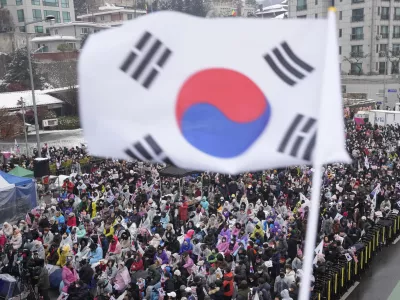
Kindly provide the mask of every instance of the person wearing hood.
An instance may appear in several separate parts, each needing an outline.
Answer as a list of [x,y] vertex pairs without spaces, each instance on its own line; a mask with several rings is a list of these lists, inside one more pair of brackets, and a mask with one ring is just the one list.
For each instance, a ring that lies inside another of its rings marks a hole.
[[102,258],[103,260],[103,250],[100,244],[95,243],[91,243],[90,246],[89,263],[92,265],[99,262]]
[[131,278],[128,270],[123,261],[120,261],[118,264],[118,270],[115,276],[114,281],[114,286],[115,290],[119,292],[119,293],[123,292],[131,281]]
[[226,268],[224,271],[222,288],[224,292],[224,300],[228,300],[232,299],[234,292],[235,289],[234,286],[233,274],[230,268]]
[[246,280],[242,280],[239,285],[238,288],[237,294],[236,296],[236,300],[248,300],[249,294],[250,289],[249,288]]
[[86,231],[84,226],[85,225],[81,223],[76,230],[76,235],[78,239],[81,239],[85,237],[86,235]]
[[161,259],[161,264],[163,265],[167,265],[169,263],[169,259],[167,254],[161,245],[160,244],[157,248],[157,252],[154,255],[154,261],[158,260],[156,259]]
[[285,271],[283,270],[281,270],[279,275],[276,277],[274,287],[274,291],[276,295],[280,295],[282,291],[289,288],[289,286],[286,281],[285,276]]
[[54,238],[54,236],[53,234],[48,227],[45,227],[43,233],[43,244],[46,249],[48,249],[52,243]]
[[19,229],[15,228],[13,231],[12,237],[11,238],[10,243],[12,246],[14,250],[15,250],[19,249],[22,245],[22,237],[21,233]]
[[190,238],[185,238],[180,248],[179,253],[181,256],[184,253],[191,253],[193,249],[193,246],[191,242]]
[[221,231],[219,235],[219,239],[220,238],[222,239],[224,237],[225,237],[227,242],[229,243],[231,236],[231,230],[229,228],[228,224],[225,224],[223,229]]
[[161,216],[160,223],[161,223],[163,228],[166,229],[167,225],[171,223],[169,223],[170,221],[169,214],[164,211],[162,213],[161,211]]
[[75,227],[77,226],[77,222],[75,214],[72,211],[68,216],[67,223],[66,223],[69,228]]
[[292,300],[294,299],[289,296],[289,292],[288,289],[285,289],[281,291],[280,296],[281,294],[281,299],[284,300]]
[[299,249],[297,252],[297,254],[295,258],[293,259],[292,264],[292,269],[296,271],[302,269],[303,262],[302,261],[302,251]]
[[220,243],[217,246],[218,251],[221,253],[225,253],[228,249],[230,243],[225,236],[223,236]]
[[209,202],[208,202],[206,197],[204,195],[201,200],[200,204],[205,211],[207,212],[209,207]]
[[[258,285],[257,287],[253,289],[253,296],[257,291],[260,299],[265,300],[272,300],[271,291],[270,292],[271,287],[270,284],[267,283],[265,279],[261,277],[257,281]],[[260,297],[262,294],[262,298]]]
[[5,222],[3,224],[3,230],[5,235],[9,238],[13,235],[13,228],[9,223]]
[[142,256],[139,251],[136,253],[135,253],[133,257],[133,261],[130,268],[130,272],[134,273],[138,271],[142,271],[144,270],[144,266]]
[[254,240],[257,239],[257,232],[258,234],[260,235],[258,236],[263,238],[265,233],[264,232],[262,228],[261,222],[258,222],[253,231],[250,237],[250,238]]
[[112,256],[120,258],[122,252],[122,248],[117,236],[114,236],[112,239],[110,245],[109,243],[108,251],[106,256],[106,260],[107,259]]
[[194,263],[193,261],[190,257],[188,253],[186,251],[183,255],[183,264],[184,262],[183,268],[186,269],[187,272],[190,276],[193,272]]
[[68,287],[73,283],[78,280],[79,280],[79,276],[77,272],[73,267],[72,261],[70,261],[63,266],[62,271],[62,280],[63,284],[62,291],[67,293],[68,291]]
[[291,265],[287,264],[285,267],[285,277],[286,281],[289,286],[292,284],[296,282],[296,274],[294,270],[292,269]]

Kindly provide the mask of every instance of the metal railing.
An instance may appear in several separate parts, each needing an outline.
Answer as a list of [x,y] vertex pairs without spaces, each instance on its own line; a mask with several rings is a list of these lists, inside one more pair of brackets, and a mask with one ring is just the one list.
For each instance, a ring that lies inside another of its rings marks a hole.
[[354,58],[359,57],[363,57],[364,55],[363,51],[354,51],[356,52],[351,52],[351,57],[356,57]]
[[304,5],[297,5],[297,11],[300,11],[307,10],[307,4],[302,4]]
[[352,4],[363,3],[366,1],[364,0],[352,0]]
[[393,38],[400,38],[400,33],[393,33]]
[[42,1],[43,5],[44,6],[57,7],[59,6],[59,2],[58,1],[52,2],[46,1]]
[[354,34],[350,35],[351,40],[363,40],[364,38],[364,34]]
[[356,16],[352,16],[351,19],[352,22],[359,22],[364,21],[364,15],[354,15]]
[[389,14],[381,14],[381,20],[389,20]]
[[382,39],[385,39],[389,37],[389,33],[382,33],[380,34]]
[[400,20],[400,15],[394,15],[393,19],[396,20]]

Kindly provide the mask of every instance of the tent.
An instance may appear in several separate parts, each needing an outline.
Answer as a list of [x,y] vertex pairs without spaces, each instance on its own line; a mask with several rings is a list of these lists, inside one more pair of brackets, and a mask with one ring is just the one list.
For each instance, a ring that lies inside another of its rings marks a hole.
[[13,175],[9,173],[6,173],[2,171],[0,171],[0,176],[4,178],[8,183],[14,184],[17,186],[22,186],[30,183],[34,181],[30,178],[26,178]]
[[15,168],[11,170],[8,174],[14,175],[20,177],[30,178],[34,178],[34,173],[31,171],[27,169],[23,168],[19,166],[16,166]]
[[20,218],[24,218],[27,212],[37,206],[37,199],[36,186],[34,181],[30,178],[19,177],[0,171],[0,223],[8,221],[12,218],[16,217]]
[[185,169],[182,169],[177,167],[171,166],[167,166],[167,167],[160,170],[159,173],[161,176],[168,177],[177,177],[181,178],[187,176],[191,176],[189,175],[201,173],[201,171],[197,171]]

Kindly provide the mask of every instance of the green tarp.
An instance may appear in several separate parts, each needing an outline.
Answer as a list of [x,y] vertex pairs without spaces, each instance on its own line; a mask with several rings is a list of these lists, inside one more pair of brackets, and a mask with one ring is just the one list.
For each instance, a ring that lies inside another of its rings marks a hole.
[[35,177],[34,176],[34,172],[27,169],[17,166],[9,172],[9,174],[20,177],[31,178]]

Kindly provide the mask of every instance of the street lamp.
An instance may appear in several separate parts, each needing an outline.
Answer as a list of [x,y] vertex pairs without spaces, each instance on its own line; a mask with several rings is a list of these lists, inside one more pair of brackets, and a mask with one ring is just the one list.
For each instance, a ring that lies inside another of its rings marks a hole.
[[41,148],[40,147],[40,143],[39,126],[38,121],[37,108],[35,96],[35,92],[33,76],[32,67],[30,47],[30,43],[29,39],[28,30],[27,26],[33,24],[45,21],[46,22],[52,21],[55,20],[55,16],[49,15],[44,18],[44,19],[32,21],[33,22],[24,22],[24,25],[26,37],[27,52],[29,69],[29,73],[31,86],[32,96],[32,101],[34,113],[35,126],[36,136],[37,145],[37,149],[40,153]]

